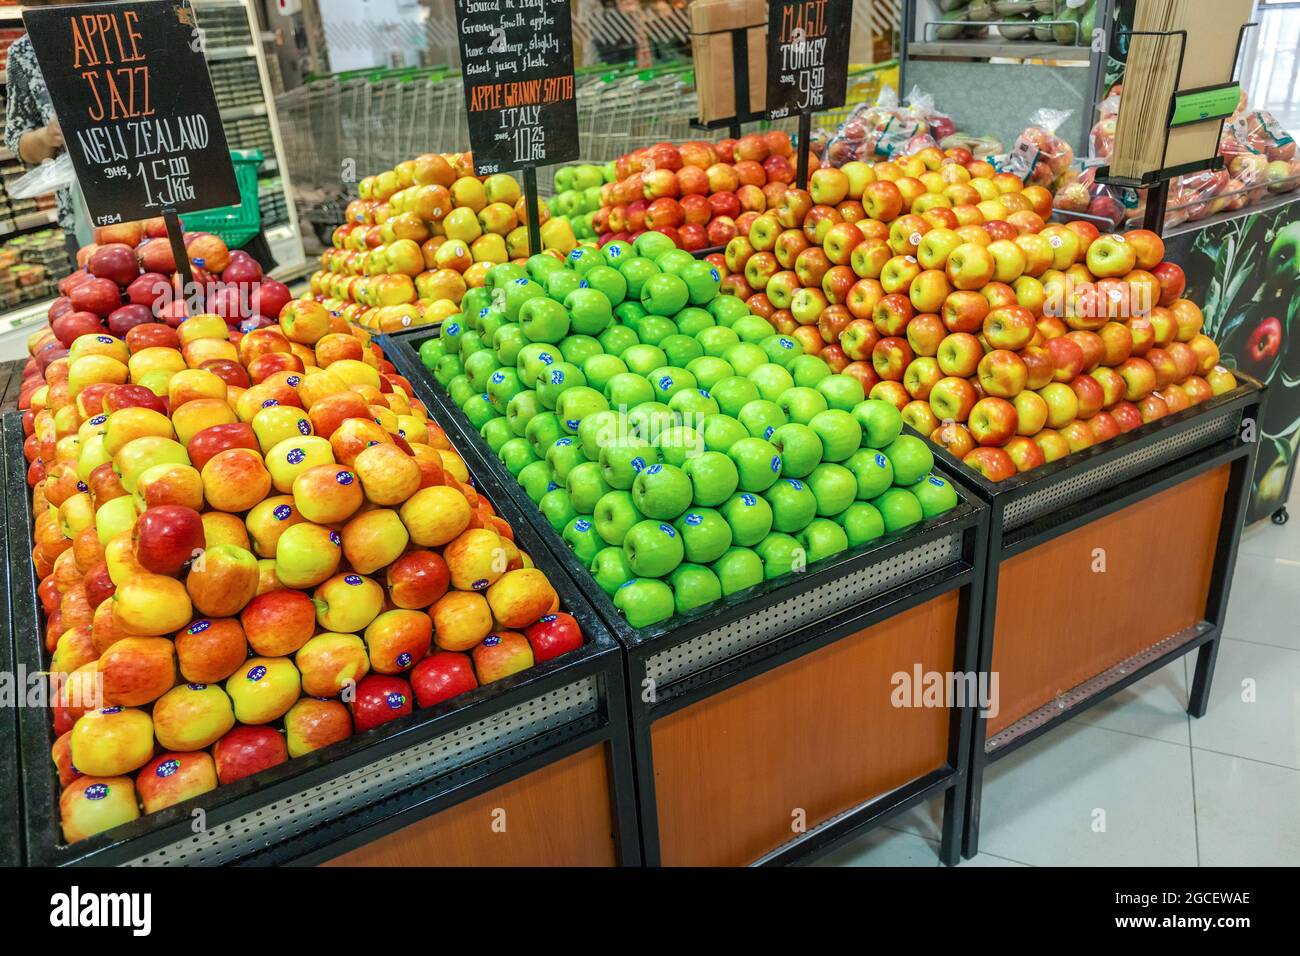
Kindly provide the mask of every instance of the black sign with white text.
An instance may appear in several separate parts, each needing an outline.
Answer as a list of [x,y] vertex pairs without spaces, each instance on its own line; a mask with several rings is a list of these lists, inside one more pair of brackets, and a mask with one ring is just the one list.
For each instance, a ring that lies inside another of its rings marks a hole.
[[766,112],[770,119],[834,109],[845,104],[853,0],[769,0]]
[[514,169],[570,162],[579,158],[570,0],[455,0],[467,114],[476,173],[483,175]]
[[94,226],[158,216],[167,208],[181,213],[237,204],[240,200],[227,142],[209,75],[193,9],[183,0],[137,0],[130,2],[27,8],[23,16]]

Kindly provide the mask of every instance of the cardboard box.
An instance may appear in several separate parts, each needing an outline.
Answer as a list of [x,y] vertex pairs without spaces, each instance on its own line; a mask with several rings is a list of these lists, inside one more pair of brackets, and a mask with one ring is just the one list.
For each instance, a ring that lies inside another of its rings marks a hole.
[[698,118],[704,123],[736,116],[732,31],[743,29],[746,36],[749,84],[749,109],[751,113],[761,112],[765,106],[766,83],[767,3],[763,0],[695,0],[690,6],[693,52],[698,104]]

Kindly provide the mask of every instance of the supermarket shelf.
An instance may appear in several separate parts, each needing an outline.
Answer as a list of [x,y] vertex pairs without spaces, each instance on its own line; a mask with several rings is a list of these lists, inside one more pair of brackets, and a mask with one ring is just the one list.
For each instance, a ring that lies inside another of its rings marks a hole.
[[[1173,227],[1163,230],[1163,237],[1167,240],[1172,237],[1185,233],[1195,232],[1241,217],[1268,212],[1290,203],[1300,201],[1300,190],[1268,197],[1264,201],[1236,210],[1226,211],[1195,221],[1190,220]],[[1133,219],[1130,223],[1130,228],[1138,228],[1141,223]]]
[[230,108],[221,111],[221,115],[222,119],[227,121],[266,115],[268,111],[265,103],[259,103],[250,105]]
[[205,50],[206,59],[210,62],[250,58],[256,56],[256,49],[251,45],[242,45],[244,46],[220,47]]
[[1065,46],[1050,42],[1009,41],[999,39],[968,39],[960,40],[914,42],[908,44],[909,55],[917,57],[931,57],[951,59],[990,58],[1043,59],[1063,63],[1086,64],[1090,62],[1090,48],[1086,46]]
[[0,22],[6,22],[21,21],[23,10],[22,6],[14,5],[5,5],[0,7]]
[[50,209],[20,216],[11,221],[0,223],[0,236],[5,236],[36,227],[50,225],[57,222],[57,209]]

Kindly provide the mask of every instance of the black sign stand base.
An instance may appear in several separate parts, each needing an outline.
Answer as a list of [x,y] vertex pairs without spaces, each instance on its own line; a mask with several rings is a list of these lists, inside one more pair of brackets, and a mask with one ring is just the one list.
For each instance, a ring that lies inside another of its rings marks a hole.
[[536,173],[535,167],[524,167],[523,173],[526,211],[530,256],[542,252],[540,232],[540,219],[539,202]]
[[187,301],[194,284],[193,275],[189,258],[183,239],[183,228],[177,210],[172,206],[161,211],[167,230],[168,237],[176,267],[183,280],[180,299],[188,317]]

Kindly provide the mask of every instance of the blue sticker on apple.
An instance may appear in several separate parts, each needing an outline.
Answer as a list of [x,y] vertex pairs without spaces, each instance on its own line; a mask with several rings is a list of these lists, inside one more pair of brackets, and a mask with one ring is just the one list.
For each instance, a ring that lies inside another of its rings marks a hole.
[[691,513],[686,516],[685,520],[688,525],[695,526],[702,524],[703,520],[702,516],[696,513]]
[[459,334],[460,328],[459,324],[452,322],[447,328],[447,334],[453,336]]
[[661,523],[659,526],[660,530],[670,537],[676,537],[676,530],[669,525]]
[[591,529],[591,523],[584,519],[578,519],[575,523],[575,530],[582,534]]
[[576,431],[581,423],[577,420],[566,420],[565,424],[567,428],[571,430]]
[[293,448],[286,455],[286,459],[289,464],[295,465],[300,463],[305,460],[305,452],[300,448]]
[[581,279],[580,282],[579,288],[590,288],[588,281],[585,279]]
[[573,249],[569,255],[570,260],[577,261],[581,258],[582,252],[580,249]]
[[560,486],[558,484],[552,481],[548,482],[547,491],[557,490]]
[[944,487],[945,483],[943,480],[932,475],[927,478],[929,483],[937,487]]
[[551,384],[558,385],[563,384],[565,377],[563,370],[556,370],[552,371],[550,378]]
[[89,420],[89,424],[94,425],[98,425],[102,424],[107,421],[107,416],[103,415],[99,415],[94,417]]
[[491,377],[491,381],[498,384],[502,383],[505,379],[504,373],[500,371],[496,371]]
[[297,387],[301,381],[300,377],[294,375],[290,375],[286,380],[287,384],[292,387]]
[[668,376],[662,376],[658,383],[661,390],[666,391],[672,388],[673,384],[672,378]]
[[771,438],[775,430],[772,426],[768,426],[764,431],[764,439],[766,440]]
[[649,467],[646,471],[646,475],[654,475],[662,472],[662,465],[658,464],[654,464]]
[[526,286],[529,280],[525,277],[522,277],[515,280],[514,284],[522,286]]
[[336,474],[336,482],[343,486],[350,486],[355,480],[351,472],[347,471],[341,471]]
[[169,777],[175,774],[180,768],[180,762],[174,759],[163,761],[156,769],[155,772],[156,776],[163,778]]
[[292,510],[290,506],[282,503],[274,508],[272,514],[278,520],[283,521],[288,519],[292,514]]
[[385,702],[390,709],[400,709],[405,705],[406,699],[405,695],[399,692],[389,692],[385,698]]
[[263,408],[268,408],[278,406],[279,404],[278,400],[274,399],[268,399],[263,402],[261,406]]
[[554,363],[554,357],[549,352],[543,352],[538,355],[538,360],[542,362],[543,364],[548,366]]
[[642,457],[638,456],[631,461],[631,465],[636,473],[640,473],[645,467],[645,461]]
[[329,538],[330,542],[337,546],[341,546],[341,538],[337,531],[330,531]]
[[358,586],[362,584],[363,580],[361,576],[354,574],[349,574],[344,577],[344,582],[351,586]]
[[101,343],[111,345],[114,340],[107,336],[101,335],[96,337],[96,340]]
[[201,620],[192,624],[187,630],[188,634],[195,635],[201,633],[209,629],[211,625],[211,622],[207,620]]
[[109,786],[102,783],[96,783],[85,788],[83,795],[90,800],[100,800],[105,798],[109,793]]
[[546,614],[541,617],[540,620],[543,623],[551,623],[557,620],[557,615],[553,614]]
[[620,590],[629,586],[637,582],[639,580],[635,578],[626,581],[619,585]]
[[796,490],[796,491],[803,490],[803,486],[801,482],[797,480],[793,479],[787,479],[788,484]]
[[720,281],[721,277],[719,273],[715,268],[711,268],[709,273],[711,277],[714,281]]
[[76,487],[79,492],[86,492],[89,490],[87,485],[83,481],[78,481]]
[[780,456],[773,456],[771,463],[771,470],[774,472],[779,473],[781,469],[781,464],[782,464]]
[[616,258],[620,256],[622,252],[621,247],[617,246],[612,247],[607,250],[612,258]]
[[397,666],[404,668],[410,665],[412,658],[411,654],[408,652],[402,652],[396,659]]
[[479,579],[474,581],[471,585],[472,590],[479,591],[486,589],[489,583],[486,579]]
[[267,668],[262,665],[258,665],[248,670],[246,677],[250,682],[257,682],[264,678],[267,672]]
[[698,389],[699,394],[706,398],[711,398],[709,391],[705,389]]
[[99,713],[106,715],[112,715],[120,713],[123,709],[119,706],[113,706],[102,709]]
[[887,460],[883,453],[878,453],[875,457],[875,462],[877,466],[882,468],[886,466]]
[[480,310],[479,317],[481,318],[486,317],[489,311],[489,307],[484,307]]
[[756,503],[756,499],[754,495],[747,493],[741,496],[742,503],[747,506],[754,506]]
[[298,429],[303,436],[310,436],[312,431],[311,426],[309,421],[305,419],[299,419],[298,424]]
[[792,341],[787,338],[782,338],[778,340],[781,347],[788,350],[793,348],[794,344]]
[[193,691],[201,691],[206,689],[208,685],[203,683],[191,683],[187,684],[187,688]]
[[557,446],[566,447],[570,446],[572,443],[572,438],[561,438],[556,440],[554,444]]

